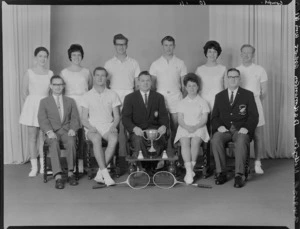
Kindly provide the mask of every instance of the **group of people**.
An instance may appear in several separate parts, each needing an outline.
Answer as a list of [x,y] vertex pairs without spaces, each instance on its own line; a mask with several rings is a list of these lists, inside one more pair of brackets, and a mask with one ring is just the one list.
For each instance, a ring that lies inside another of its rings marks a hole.
[[[141,71],[138,62],[127,55],[128,40],[123,34],[116,34],[113,39],[116,52],[114,57],[106,62],[104,67],[96,67],[92,73],[80,65],[85,53],[80,44],[72,44],[68,50],[68,56],[70,60],[70,66],[62,70],[59,75],[54,75],[52,71],[46,68],[49,51],[43,47],[37,48],[34,53],[36,63],[34,67],[27,70],[23,80],[23,97],[25,101],[20,118],[20,123],[28,126],[29,146],[32,167],[29,176],[34,177],[38,172],[38,150],[43,143],[43,137],[48,141],[53,175],[56,181],[54,186],[58,189],[63,189],[65,185],[61,175],[62,170],[59,160],[59,140],[67,146],[66,150],[68,169],[68,181],[70,185],[78,185],[74,175],[75,143],[75,136],[78,129],[84,127],[86,138],[92,141],[94,154],[99,167],[94,180],[111,186],[115,183],[108,172],[107,168],[114,154],[120,133],[124,133],[123,127],[129,134],[130,141],[133,147],[133,156],[137,158],[139,151],[147,158],[147,142],[143,136],[145,129],[156,129],[161,136],[154,146],[159,155],[167,144],[166,132],[170,129],[171,147],[179,140],[182,148],[182,156],[186,170],[184,180],[187,184],[191,184],[195,175],[193,170],[196,163],[202,141],[207,142],[211,139],[213,155],[215,159],[217,176],[215,181],[218,185],[226,182],[225,143],[232,140],[235,145],[235,187],[242,187],[244,183],[244,166],[249,149],[250,140],[254,139],[255,151],[255,173],[263,173],[260,160],[262,147],[261,136],[261,126],[265,125],[261,102],[266,92],[267,74],[262,67],[253,63],[255,48],[248,44],[241,46],[242,63],[238,68],[228,68],[216,62],[222,51],[218,41],[208,41],[203,48],[207,60],[205,64],[197,68],[196,73],[188,73],[184,61],[174,55],[175,45],[175,39],[168,35],[161,40],[163,55],[151,64],[149,71]],[[103,138],[109,144],[104,152],[102,147]],[[43,173],[43,160],[40,155],[40,173]]]

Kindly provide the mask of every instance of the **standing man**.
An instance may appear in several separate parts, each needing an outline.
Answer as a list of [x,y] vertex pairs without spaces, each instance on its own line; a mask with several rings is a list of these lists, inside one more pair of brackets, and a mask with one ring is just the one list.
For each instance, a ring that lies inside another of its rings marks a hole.
[[134,151],[134,157],[138,156],[139,151],[142,151],[144,157],[148,157],[146,146],[147,142],[143,137],[143,130],[150,129],[157,129],[160,135],[163,135],[156,141],[154,141],[154,148],[156,149],[157,155],[161,154],[166,145],[166,141],[165,134],[167,129],[169,125],[169,119],[167,110],[165,104],[164,98],[161,94],[151,90],[152,78],[148,71],[143,71],[138,75],[139,89],[125,97],[124,104],[122,112],[122,121],[124,126],[129,133],[131,141],[133,145]]
[[255,164],[255,172],[258,174],[263,174],[264,172],[261,167],[261,160],[263,147],[263,143],[262,128],[265,123],[265,121],[262,104],[261,102],[265,97],[267,89],[267,74],[264,68],[259,65],[254,64],[253,61],[255,52],[255,48],[251,45],[245,43],[241,48],[241,52],[242,64],[237,68],[241,73],[241,86],[244,88],[253,92],[258,111],[259,115],[259,120],[254,136],[254,142]]
[[149,72],[155,77],[156,85],[157,92],[161,93],[164,96],[167,108],[170,114],[171,118],[170,126],[171,130],[171,144],[173,147],[173,144],[177,129],[178,125],[178,117],[176,109],[178,102],[182,99],[183,85],[183,78],[187,73],[187,69],[183,61],[174,55],[175,44],[175,40],[172,36],[167,36],[162,39],[161,43],[163,50],[163,55],[158,59],[151,64]]
[[[140,68],[138,62],[134,59],[128,56],[126,52],[128,45],[128,38],[121,34],[116,34],[113,39],[113,43],[115,47],[116,52],[114,57],[105,63],[104,67],[107,71],[109,75],[110,84],[110,88],[117,93],[121,101],[121,110],[122,108],[125,96],[133,91],[137,84],[137,77],[140,72]],[[126,149],[125,144],[124,128],[122,124],[120,124],[120,134],[119,132],[120,150]],[[125,154],[125,152],[119,152]]]
[[105,63],[104,68],[109,72],[110,88],[117,93],[122,103],[123,103],[125,96],[130,93],[134,91],[136,78],[140,72],[140,68],[138,62],[134,59],[128,56],[126,52],[128,45],[128,40],[125,36],[121,34],[116,34],[113,39],[113,43],[115,47],[116,53],[114,57]]
[[75,159],[76,155],[75,140],[76,131],[80,128],[80,120],[79,115],[75,101],[71,98],[64,96],[63,91],[65,84],[62,78],[55,74],[50,80],[50,87],[53,94],[41,100],[38,113],[38,120],[41,130],[47,135],[46,140],[49,145],[49,151],[51,159],[52,171],[56,181],[55,188],[60,189],[64,189],[64,183],[61,174],[62,171],[60,161],[60,147],[59,141],[62,141],[65,146],[66,144],[66,156],[68,167],[68,181],[70,185],[74,186],[78,184],[73,173]]
[[228,88],[220,92],[216,95],[213,109],[211,119],[213,137],[212,140],[212,148],[215,161],[217,174],[215,182],[217,185],[221,185],[227,181],[226,170],[226,157],[225,144],[230,141],[233,141],[235,148],[235,178],[234,187],[239,188],[244,186],[245,165],[250,146],[250,142],[253,137],[258,121],[258,113],[253,94],[251,91],[239,87],[240,81],[240,71],[234,68],[232,68],[227,71],[228,83]]
[[[107,169],[107,166],[113,156],[118,140],[118,132],[117,127],[120,120],[119,107],[121,103],[117,93],[107,88],[106,87],[108,74],[105,68],[101,67],[96,67],[93,73],[93,88],[82,96],[82,123],[85,128],[87,138],[93,142],[93,151],[97,162],[100,167],[94,180],[98,182],[104,183],[108,186],[115,183],[110,176]],[[109,142],[105,152],[103,152],[102,145],[102,138]]]

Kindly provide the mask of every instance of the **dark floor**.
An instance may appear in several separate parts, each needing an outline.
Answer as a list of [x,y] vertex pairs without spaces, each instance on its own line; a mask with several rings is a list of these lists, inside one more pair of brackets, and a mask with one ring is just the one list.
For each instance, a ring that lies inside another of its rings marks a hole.
[[[293,188],[294,172],[293,159],[270,159],[262,161],[265,175],[251,174],[245,187],[239,189],[233,188],[233,178],[221,186],[215,186],[213,176],[206,179],[199,178],[196,183],[212,185],[213,189],[204,189],[178,184],[171,189],[166,190],[151,186],[141,190],[134,190],[125,185],[99,189],[91,189],[95,182],[87,179],[87,176],[82,176],[79,181],[79,186],[73,187],[68,185],[62,190],[54,189],[54,180],[49,178],[48,183],[43,183],[41,174],[35,178],[29,178],[30,164],[20,165],[4,165],[4,226],[51,225],[238,225],[287,226],[294,229],[293,202]],[[128,175],[124,174],[116,181],[124,181]],[[123,174],[127,170],[122,162]]]

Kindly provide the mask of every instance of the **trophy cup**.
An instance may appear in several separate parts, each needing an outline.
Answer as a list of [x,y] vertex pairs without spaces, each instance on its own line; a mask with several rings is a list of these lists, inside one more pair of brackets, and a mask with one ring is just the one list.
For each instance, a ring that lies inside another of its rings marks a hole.
[[153,129],[148,129],[150,130],[145,130],[142,132],[146,133],[146,138],[143,134],[144,139],[149,140],[150,140],[151,144],[151,146],[149,150],[148,150],[150,154],[150,158],[152,158],[153,155],[151,153],[157,152],[156,151],[153,146],[153,142],[154,140],[158,140],[161,136],[158,132],[157,130]]

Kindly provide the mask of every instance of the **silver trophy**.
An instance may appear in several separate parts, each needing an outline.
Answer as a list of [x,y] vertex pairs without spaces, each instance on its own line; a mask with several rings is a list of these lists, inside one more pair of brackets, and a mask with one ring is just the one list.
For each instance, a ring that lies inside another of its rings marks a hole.
[[151,153],[156,152],[155,148],[153,146],[153,142],[154,140],[158,140],[161,136],[157,130],[153,129],[148,129],[150,130],[146,130],[142,131],[147,134],[146,135],[147,137],[144,136],[144,133],[143,135],[144,139],[149,140],[150,140],[151,144],[151,146],[149,150],[147,150]]

